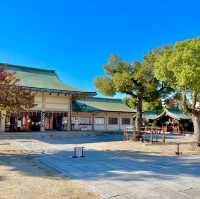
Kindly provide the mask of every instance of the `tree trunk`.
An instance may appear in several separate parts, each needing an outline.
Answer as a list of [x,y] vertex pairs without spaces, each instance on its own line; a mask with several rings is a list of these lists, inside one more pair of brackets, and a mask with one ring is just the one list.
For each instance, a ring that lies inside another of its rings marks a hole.
[[[200,112],[196,112],[198,113],[194,113],[192,114],[192,118],[194,129],[194,138],[196,142],[200,142],[200,116]],[[198,144],[200,147],[200,143]]]
[[141,137],[141,133],[142,119],[142,107],[143,97],[141,93],[138,97],[136,107],[136,112],[135,125],[135,129],[133,137],[134,141],[139,141]]

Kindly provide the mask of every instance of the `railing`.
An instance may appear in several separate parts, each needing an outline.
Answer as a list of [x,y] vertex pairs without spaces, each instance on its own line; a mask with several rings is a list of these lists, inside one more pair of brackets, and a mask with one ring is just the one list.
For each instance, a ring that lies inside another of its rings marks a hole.
[[[146,141],[150,143],[155,144],[176,145],[176,149],[175,154],[177,155],[181,155],[182,153],[180,149],[180,145],[189,144],[194,144],[198,146],[200,146],[200,142],[176,142],[178,141],[170,142],[166,142],[166,136],[169,132],[168,133],[166,127],[161,128],[153,127],[142,127],[141,130],[142,138],[141,136],[141,141],[144,142]],[[128,140],[129,138],[128,133],[131,132],[134,134],[136,131],[136,129],[135,128],[130,126],[131,127],[127,127],[124,131],[124,140]],[[160,136],[162,136],[160,142]]]
[[164,143],[156,143],[154,144],[161,145],[175,145],[176,147],[175,155],[176,154],[177,155],[181,155],[182,153],[180,149],[180,145],[193,144],[199,147],[200,147],[200,142],[196,142],[192,141],[190,142],[169,142],[162,144]]
[[[142,138],[141,136],[141,141],[147,141],[152,143],[160,141],[159,140],[160,135],[162,135],[162,142],[165,143],[166,141],[166,135],[167,133],[165,128],[148,127],[142,127],[141,130]],[[129,132],[133,132],[133,134],[136,133],[136,129],[135,128],[130,126],[131,127],[127,127],[124,131],[124,140],[128,140],[129,138],[128,134]]]

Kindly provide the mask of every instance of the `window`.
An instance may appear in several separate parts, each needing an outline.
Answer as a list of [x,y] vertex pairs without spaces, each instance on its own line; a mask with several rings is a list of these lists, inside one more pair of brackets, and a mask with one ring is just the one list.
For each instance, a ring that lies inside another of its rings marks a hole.
[[130,125],[130,118],[122,118],[122,125]]
[[109,118],[108,124],[109,123],[111,125],[117,125],[118,123],[118,118]]
[[79,124],[90,124],[90,118],[86,117],[80,117],[79,120]]
[[101,117],[96,117],[94,120],[94,124],[101,125],[103,125],[105,122],[105,118]]

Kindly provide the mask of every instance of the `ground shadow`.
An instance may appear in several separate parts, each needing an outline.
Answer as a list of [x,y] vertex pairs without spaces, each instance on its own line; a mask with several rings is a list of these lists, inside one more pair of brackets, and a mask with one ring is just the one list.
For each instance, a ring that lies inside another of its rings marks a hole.
[[[23,175],[35,177],[51,177],[55,179],[59,179],[64,178],[64,176],[59,174],[55,169],[48,167],[34,158],[37,156],[33,155],[29,155],[19,154],[12,153],[14,154],[0,154],[0,165],[5,166],[7,166],[8,172],[16,171],[22,173]],[[6,180],[6,176],[0,176],[0,181],[2,181]]]
[[146,154],[139,152],[117,152],[103,151],[87,150],[85,158],[79,158],[75,159],[71,158],[73,152],[69,151],[64,151],[58,152],[54,154],[45,154],[39,159],[44,163],[54,168],[68,176],[75,179],[80,179],[84,180],[97,179],[95,180],[103,179],[128,181],[149,180],[153,179],[166,180],[176,178],[179,176],[185,176],[200,177],[200,158],[197,156],[171,157],[163,157],[156,155],[152,155]]
[[[76,131],[74,135],[73,136],[73,131],[71,134],[67,133],[68,134],[63,133],[50,132],[46,133],[19,133],[11,134],[7,133],[3,138],[4,139],[12,139],[17,140],[21,142],[32,142],[33,139],[36,140],[50,144],[75,144],[92,143],[103,142],[118,141],[122,141],[123,139],[123,134],[121,133],[108,133],[97,135],[81,135],[77,134],[76,136]],[[1,140],[1,136],[0,138]]]
[[[31,140],[36,140],[42,142],[44,142],[50,144],[82,144],[93,143],[106,142],[123,141],[124,137],[123,138],[123,133],[117,133],[115,132],[111,133],[106,133],[98,135],[93,134],[87,135],[82,134],[84,135],[77,134],[74,132],[76,134],[71,133],[72,134],[61,132],[63,133],[57,132],[48,132],[42,133],[39,132],[35,133],[19,133],[11,134],[7,133],[6,137],[7,136],[8,139],[13,139],[18,140],[18,142],[26,143],[31,142],[33,141]],[[166,141],[172,142],[175,139],[182,137],[177,135],[168,134],[167,136],[166,134]],[[157,139],[158,141],[162,141],[163,137],[162,135],[157,135]],[[132,133],[130,131],[129,135],[130,139],[132,137]],[[146,135],[146,139],[148,136],[150,141],[150,139],[151,135]]]
[[[108,180],[115,181],[113,180],[124,181],[151,181],[152,179],[157,180],[167,180],[174,179],[180,176],[188,176],[198,178],[200,178],[200,156],[165,157],[163,157],[156,155],[151,155],[139,152],[123,152],[117,151],[113,152],[109,151],[86,150],[84,158],[72,158],[73,152],[71,151],[61,151],[50,154],[45,153],[37,155],[0,155],[0,164],[3,165],[11,166],[12,170],[16,170],[22,172],[26,175],[33,176],[49,176],[49,172],[40,172],[31,168],[33,166],[39,167],[37,164],[39,160],[46,169],[45,165],[73,179],[88,180]],[[30,166],[23,162],[24,160],[29,162]]]

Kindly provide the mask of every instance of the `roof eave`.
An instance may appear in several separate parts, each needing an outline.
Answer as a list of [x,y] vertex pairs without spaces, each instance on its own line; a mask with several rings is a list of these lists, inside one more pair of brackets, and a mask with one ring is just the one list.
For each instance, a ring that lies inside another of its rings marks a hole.
[[43,92],[54,93],[69,94],[75,96],[94,96],[98,93],[94,92],[89,92],[85,91],[87,92],[81,91],[71,91],[67,90],[51,89],[43,88],[27,87],[23,87],[26,89],[32,91]]

